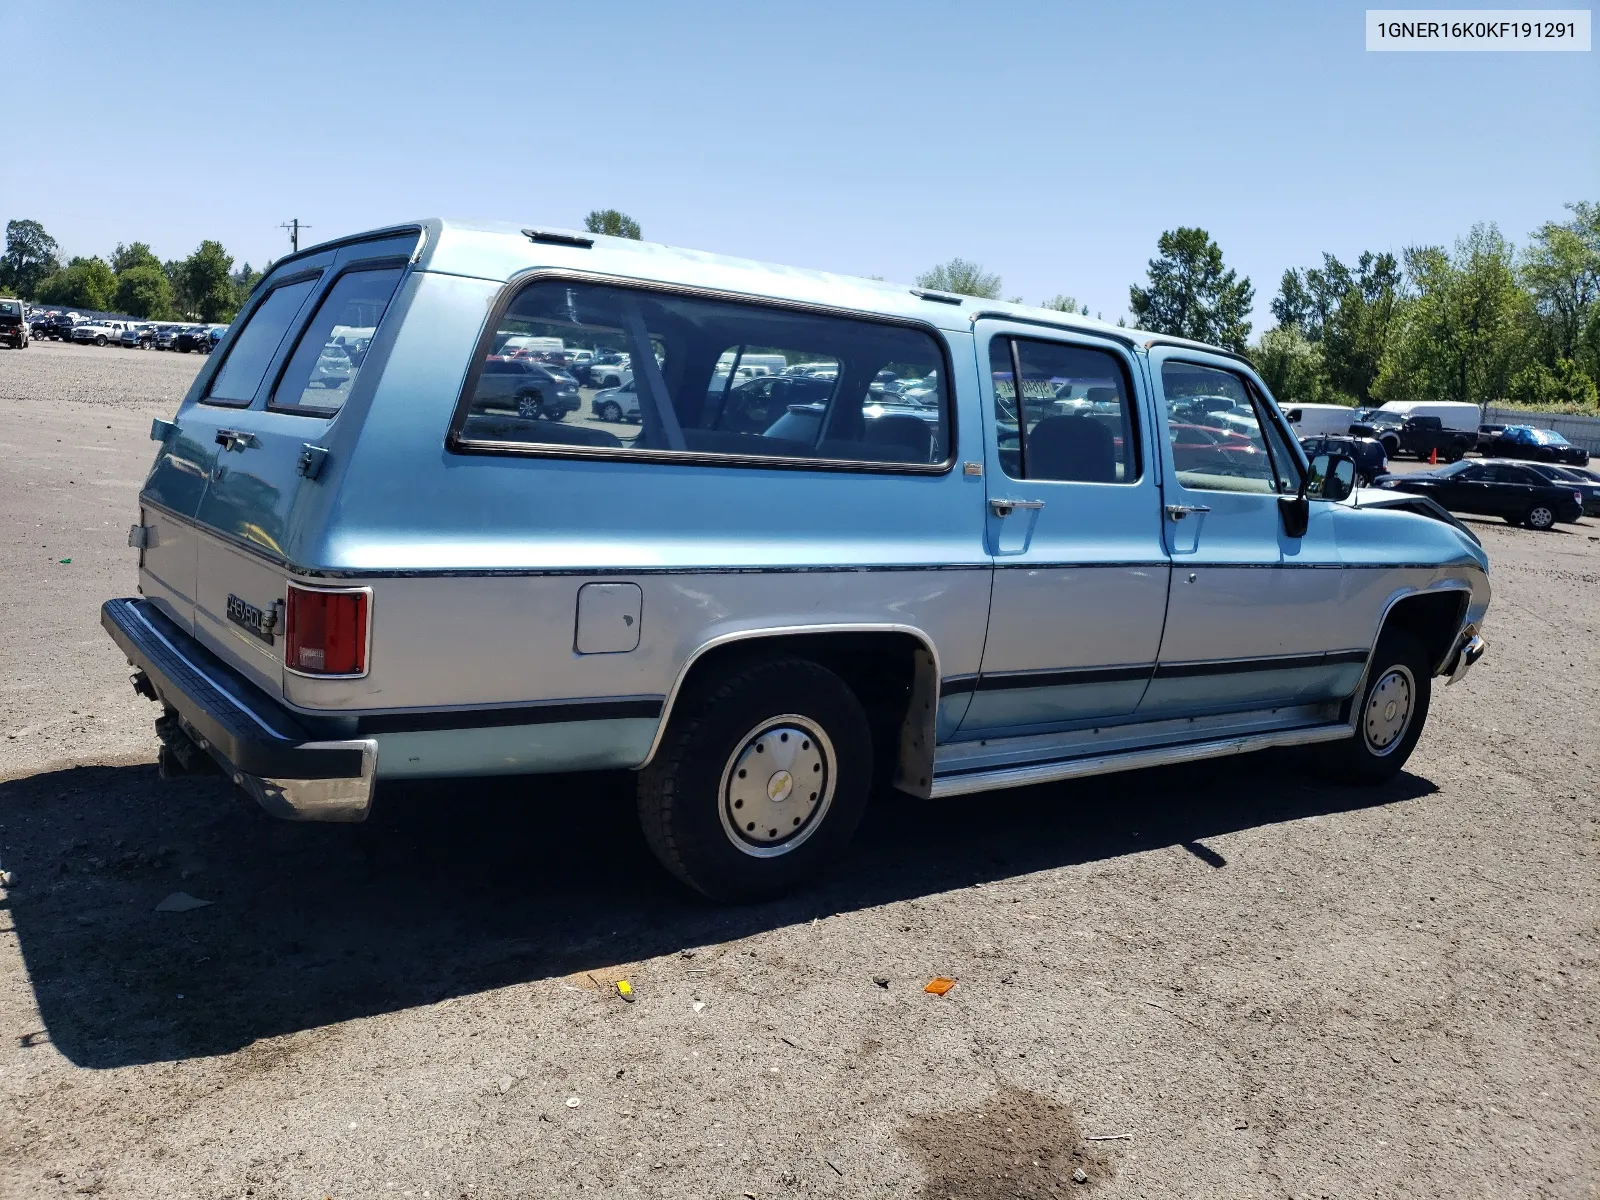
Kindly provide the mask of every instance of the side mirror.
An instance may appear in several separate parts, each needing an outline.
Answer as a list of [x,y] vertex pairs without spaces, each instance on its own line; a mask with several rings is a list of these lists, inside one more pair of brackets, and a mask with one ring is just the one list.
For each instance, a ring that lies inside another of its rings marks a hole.
[[1331,501],[1343,501],[1351,495],[1355,488],[1357,476],[1357,469],[1354,459],[1345,453],[1318,454],[1312,459],[1303,490],[1306,496]]

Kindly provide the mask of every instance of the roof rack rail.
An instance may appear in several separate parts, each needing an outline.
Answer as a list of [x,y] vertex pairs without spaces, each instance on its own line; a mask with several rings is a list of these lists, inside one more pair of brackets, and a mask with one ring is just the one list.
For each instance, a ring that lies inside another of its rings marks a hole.
[[533,242],[540,243],[571,246],[585,249],[592,248],[594,244],[594,237],[559,231],[525,228],[520,231]]
[[910,288],[910,293],[922,299],[946,304],[959,305],[964,302],[964,297],[950,293],[920,288]]

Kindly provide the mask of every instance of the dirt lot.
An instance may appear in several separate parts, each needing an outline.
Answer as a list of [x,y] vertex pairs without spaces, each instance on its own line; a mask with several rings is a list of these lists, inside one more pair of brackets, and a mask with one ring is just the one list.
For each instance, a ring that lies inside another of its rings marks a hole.
[[[39,344],[0,356],[0,496],[6,569],[0,580],[0,896],[0,1197],[498,1197],[555,1195],[1024,1197],[1589,1196],[1600,1194],[1596,772],[1600,748],[1600,528],[1592,522],[1544,535],[1480,521],[1495,566],[1490,655],[1463,686],[1436,693],[1433,719],[1407,774],[1376,793],[1320,786],[1288,754],[935,803],[880,799],[843,869],[817,891],[759,908],[716,910],[685,896],[653,865],[632,826],[626,776],[415,789],[390,795],[371,824],[345,828],[278,824],[215,782],[158,783],[147,706],[96,620],[102,598],[133,591],[133,555],[124,546],[154,415],[168,415],[199,362],[194,357]],[[212,903],[187,913],[153,911],[179,889]],[[935,973],[960,980],[942,1000],[920,990]],[[638,993],[627,1005],[606,986],[625,976]]]

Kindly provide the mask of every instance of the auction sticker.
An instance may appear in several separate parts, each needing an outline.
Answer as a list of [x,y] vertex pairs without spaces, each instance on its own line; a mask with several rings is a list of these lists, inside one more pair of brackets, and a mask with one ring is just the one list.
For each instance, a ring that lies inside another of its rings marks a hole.
[[1529,51],[1540,52],[1591,50],[1591,10],[1365,10],[1366,47],[1368,51]]

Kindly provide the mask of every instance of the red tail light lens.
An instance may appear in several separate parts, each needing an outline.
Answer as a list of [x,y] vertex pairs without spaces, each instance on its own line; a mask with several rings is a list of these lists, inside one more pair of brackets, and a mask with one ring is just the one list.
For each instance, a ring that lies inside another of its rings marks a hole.
[[304,588],[291,583],[287,590],[285,632],[286,664],[291,670],[314,675],[359,675],[365,673],[370,594],[366,591],[327,591]]

